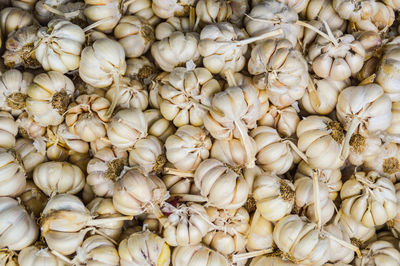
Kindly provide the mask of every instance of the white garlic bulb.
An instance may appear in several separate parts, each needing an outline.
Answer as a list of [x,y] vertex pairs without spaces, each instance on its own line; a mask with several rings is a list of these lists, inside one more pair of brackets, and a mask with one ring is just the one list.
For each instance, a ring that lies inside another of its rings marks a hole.
[[20,8],[24,10],[31,11],[34,7],[34,6],[37,1],[38,0],[13,0],[9,2],[13,5],[12,6]]
[[122,6],[123,5],[127,10],[126,9],[126,14],[130,15],[134,15],[140,17],[144,19],[149,23],[154,26],[158,24],[159,23],[161,19],[157,16],[154,13],[152,7],[152,1],[150,0],[128,0],[123,2]]
[[146,81],[153,75],[156,73],[156,68],[153,62],[151,62],[148,58],[144,56],[141,56],[137,58],[131,58],[126,61],[127,65],[126,76],[130,77],[130,78],[142,81],[147,85]]
[[350,216],[343,214],[342,210],[339,210],[339,212],[336,217],[335,219],[338,219],[340,225],[343,229],[349,236],[353,242],[357,244],[358,246],[361,245],[369,240],[374,238],[375,234],[375,228],[373,227],[368,227],[364,226],[361,222],[354,219]]
[[396,178],[400,171],[400,147],[398,144],[391,142],[386,142],[385,144],[381,145],[374,155],[370,157],[366,158],[364,163],[365,169],[372,170],[378,172],[380,175],[391,178]]
[[34,245],[35,246],[30,246],[25,248],[21,250],[18,256],[18,262],[20,266],[26,266],[45,265],[64,266],[65,262],[56,256],[51,253],[52,252],[48,250],[48,248],[43,247],[38,247]]
[[192,176],[192,173],[188,173],[184,172],[180,173],[179,170],[177,173],[171,174],[165,174],[161,177],[166,186],[168,191],[172,194],[199,194],[198,188],[195,186],[194,181]]
[[199,0],[196,5],[196,15],[198,20],[203,23],[208,24],[220,22],[229,20],[231,22],[236,24],[241,25],[241,20],[246,12],[248,11],[249,4],[248,1],[242,1],[238,0],[230,1],[205,0]]
[[400,92],[398,86],[400,80],[398,76],[400,72],[400,54],[399,56],[400,49],[395,41],[394,45],[389,45],[388,49],[386,49],[384,53],[376,73],[376,82],[382,87],[385,92],[391,99],[394,102],[400,101]]
[[16,140],[16,136],[18,133],[18,126],[12,115],[9,113],[4,111],[0,111],[0,148],[2,148],[9,149],[14,147],[15,145]]
[[8,7],[1,10],[0,15],[0,29],[3,35],[6,36],[13,31],[17,30],[22,27],[30,25],[35,24],[35,22],[34,18],[31,13],[28,12],[19,8],[12,7]]
[[115,266],[119,265],[119,257],[118,252],[113,243],[109,240],[103,236],[98,235],[94,235],[89,237],[83,242],[81,246],[78,250],[73,260],[74,262],[83,264],[88,265],[100,265]]
[[159,138],[161,141],[165,142],[166,139],[175,132],[176,129],[172,123],[164,118],[163,117],[158,109],[146,109],[148,110],[144,111],[144,115],[148,125],[148,134],[152,135]]
[[391,124],[389,128],[387,128],[386,132],[392,135],[395,135],[400,136],[400,102],[392,102],[392,119]]
[[190,6],[194,6],[196,0],[152,0],[152,8],[155,14],[159,17],[165,19],[175,16],[183,16],[188,13],[188,10]]
[[308,20],[313,20],[318,19],[327,23],[331,30],[335,30],[339,29],[342,30],[346,25],[346,20],[342,19],[333,7],[332,1],[328,0],[311,0],[307,2],[307,7],[300,13]]
[[32,172],[35,167],[47,160],[46,155],[45,148],[42,141],[42,144],[28,139],[21,138],[16,141],[15,151],[19,158],[25,170],[28,174]]
[[384,241],[380,241],[376,241],[370,244],[364,249],[362,251],[362,258],[356,258],[355,263],[356,266],[373,265],[400,265],[400,253],[397,248],[393,246],[390,242]]
[[190,266],[199,266],[197,265],[206,266],[227,266],[231,264],[228,261],[222,254],[207,247],[204,245],[200,244],[193,246],[180,246],[175,248],[172,253],[172,265],[175,266],[185,265]]
[[86,6],[84,10],[84,14],[90,23],[94,23],[90,27],[96,26],[95,29],[102,32],[109,33],[114,29],[120,19],[122,15],[120,6],[121,2],[118,0],[85,0]]
[[121,266],[136,266],[149,265],[166,266],[170,265],[170,259],[171,253],[170,248],[164,239],[155,234],[148,231],[132,233],[127,239],[122,240],[119,246],[118,251],[120,256],[120,260]]
[[183,32],[185,33],[194,31],[194,21],[192,21],[187,17],[171,17],[166,20],[166,21],[162,22],[156,26],[155,31],[155,37],[157,40],[161,40],[171,35],[173,32],[178,31]]
[[28,98],[26,100],[26,107],[29,114],[39,123],[44,126],[53,125],[58,125],[62,123],[64,119],[64,113],[67,111],[68,105],[74,93],[75,89],[73,82],[66,76],[56,71],[52,71],[40,74],[35,77],[27,91]]
[[235,167],[244,167],[249,159],[247,156],[245,148],[242,142],[238,139],[232,139],[218,140],[218,139],[213,142],[210,156],[228,165]]
[[250,226],[247,237],[246,249],[250,251],[261,250],[268,249],[272,247],[273,243],[273,236],[272,236],[274,224],[267,220],[261,215],[259,211],[255,211],[251,217]]
[[285,137],[289,137],[293,135],[296,131],[297,126],[300,120],[299,115],[295,108],[291,106],[280,109],[273,105],[272,105],[267,107],[267,111],[263,115],[258,121],[257,124],[260,126],[266,126],[276,128],[279,134]]
[[[333,250],[335,252],[330,252],[329,262],[337,264],[348,263],[352,262],[354,258],[354,250],[348,248],[333,239],[329,238],[331,251]],[[329,233],[329,234],[334,236],[340,240],[350,244],[351,242],[350,238],[348,234],[342,226],[341,224],[330,223],[332,224],[324,226],[324,231]]]
[[35,242],[38,236],[38,228],[32,217],[27,213],[25,209],[19,205],[18,201],[12,198],[6,197],[0,197],[0,219],[1,223],[0,240],[0,248],[7,248],[11,250],[20,250],[30,245]]
[[36,218],[39,218],[46,204],[48,199],[46,195],[38,188],[32,180],[28,180],[27,182],[24,190],[18,197],[22,202],[23,205],[28,213],[32,215]]
[[22,163],[19,162],[17,156],[14,152],[1,149],[0,152],[0,196],[9,196],[13,197],[19,194],[24,190],[26,183],[26,173],[23,167]]
[[25,111],[19,115],[17,120],[16,121],[19,127],[19,133],[22,137],[27,138],[35,139],[40,137],[44,135],[46,131],[46,127],[42,126],[38,123]]
[[163,145],[161,141],[156,137],[150,135],[137,141],[129,152],[129,165],[132,166],[137,165],[146,173],[154,172],[159,174],[162,170],[166,161]]
[[295,264],[286,259],[282,258],[279,256],[272,256],[268,255],[266,256],[258,256],[252,259],[249,265],[250,266],[273,266],[277,265],[282,266],[294,266],[298,264]]

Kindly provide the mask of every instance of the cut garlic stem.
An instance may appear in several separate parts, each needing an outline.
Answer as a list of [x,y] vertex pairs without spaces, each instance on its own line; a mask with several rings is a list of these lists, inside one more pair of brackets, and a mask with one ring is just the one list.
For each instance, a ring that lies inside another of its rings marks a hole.
[[317,223],[318,230],[322,228],[322,223],[321,208],[319,200],[319,183],[318,176],[319,176],[316,170],[314,170],[313,173],[313,192],[314,208],[315,216]]
[[246,162],[245,166],[248,168],[254,168],[255,166],[255,153],[254,155],[251,151],[252,142],[251,144],[250,136],[248,135],[248,131],[247,127],[245,127],[244,123],[240,120],[238,121],[234,121],[234,123],[239,131],[240,137],[241,140],[245,149],[246,155]]
[[359,248],[349,243],[337,238],[329,233],[324,231],[323,234],[327,236],[329,238],[337,242],[341,245],[354,251],[355,252],[356,252],[358,258],[361,258],[362,256],[360,251]]
[[46,4],[43,4],[43,8],[52,13],[67,19],[70,18],[72,18],[78,16],[80,12],[80,10],[78,10],[70,12],[64,13],[55,8],[52,7]]
[[355,132],[361,121],[360,120],[357,116],[354,116],[348,129],[344,140],[344,145],[343,145],[340,157],[340,158],[343,162],[348,157],[350,146],[350,140],[352,136]]
[[207,198],[204,197],[199,195],[186,194],[182,193],[174,193],[170,195],[172,196],[170,197],[179,197],[179,201],[183,201],[198,202],[207,202]]
[[232,69],[227,69],[224,73],[229,87],[236,87],[237,85],[236,81],[234,77]]
[[194,172],[184,171],[177,169],[166,167],[165,166],[164,171],[163,169],[164,174],[168,174],[175,175],[181,177],[194,177]]
[[283,34],[283,33],[282,29],[276,29],[278,30],[273,30],[275,31],[265,33],[258,36],[251,37],[243,40],[237,41],[214,41],[217,43],[221,43],[234,44],[240,46],[245,45],[261,40],[272,38],[279,35]]
[[73,265],[74,264],[73,261],[64,255],[55,250],[51,250],[51,253],[55,256],[59,258],[61,260],[70,265]]
[[133,216],[117,216],[119,217],[114,217],[104,218],[94,219],[88,222],[87,225],[92,226],[98,226],[103,224],[116,222],[121,221],[129,221],[133,219]]
[[296,153],[297,154],[298,154],[300,158],[306,162],[308,165],[308,160],[305,154],[298,149],[297,145],[295,145],[292,141],[288,140],[284,140],[283,143],[285,143],[289,144],[289,145]]
[[111,117],[119,100],[120,96],[120,93],[119,74],[114,72],[113,75],[113,79],[115,83],[116,86],[113,97],[112,102],[109,108],[106,113],[107,118],[108,117]]
[[232,255],[232,262],[235,263],[239,262],[240,261],[255,257],[260,256],[265,254],[270,253],[273,251],[273,248],[268,248],[270,249],[267,249],[255,251],[239,254],[236,254]]
[[313,81],[311,77],[309,77],[309,82],[307,88],[309,95],[313,102],[315,102],[316,106],[319,108],[321,104],[320,100],[317,94],[317,90],[316,89]]
[[86,32],[101,25],[102,24],[107,22],[113,19],[115,17],[111,16],[109,17],[107,17],[93,23],[84,28],[83,31]]
[[191,6],[190,8],[189,17],[189,26],[190,30],[194,30],[197,25],[196,18],[195,19],[196,14],[195,12],[195,8]]
[[376,76],[375,72],[374,74],[371,75],[360,82],[358,86],[366,85],[374,83]]
[[305,22],[299,20],[295,22],[297,25],[305,27],[310,29],[314,31],[323,37],[330,41],[336,46],[338,46],[338,43],[336,39],[323,32],[317,28]]

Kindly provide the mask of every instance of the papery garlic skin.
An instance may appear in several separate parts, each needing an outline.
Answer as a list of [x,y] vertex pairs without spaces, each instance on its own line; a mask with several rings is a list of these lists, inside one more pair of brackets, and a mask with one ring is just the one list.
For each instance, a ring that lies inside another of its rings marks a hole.
[[235,209],[242,206],[246,202],[249,191],[249,186],[242,176],[237,174],[226,166],[221,162],[215,159],[206,159],[198,167],[195,172],[194,180],[196,185],[200,190],[200,194],[205,197],[207,197],[209,206],[214,206],[218,208],[229,209]]
[[250,226],[247,238],[246,249],[250,251],[260,250],[267,249],[271,248],[273,244],[273,227],[274,227],[273,223],[267,220],[262,216],[261,216],[259,211],[255,210],[257,211],[253,214],[251,218]]
[[35,24],[35,22],[34,18],[31,13],[21,9],[13,7],[9,7],[1,10],[0,15],[0,27],[2,34],[6,36],[13,31],[17,30],[22,27],[30,25]]
[[152,8],[154,13],[159,17],[165,19],[175,16],[183,16],[188,13],[188,11],[189,7],[194,5],[196,1],[194,0],[153,0],[152,3]]
[[380,147],[373,156],[366,158],[364,163],[365,169],[372,170],[378,172],[380,175],[391,178],[395,180],[396,176],[400,173],[400,147],[398,144],[391,142],[387,142]]
[[369,245],[361,251],[362,255],[362,258],[355,258],[355,266],[374,265],[396,265],[400,264],[400,253],[397,248],[393,246],[390,242],[384,241],[375,241]]
[[40,143],[27,139],[21,138],[16,141],[15,150],[16,154],[18,155],[23,166],[25,170],[28,174],[32,172],[35,167],[47,160],[46,156],[45,147],[44,143]]
[[333,7],[332,5],[332,1],[328,0],[309,0],[306,8],[300,13],[309,20],[313,20],[318,19],[325,21],[329,26],[331,30],[335,30],[339,29],[342,30],[346,25],[346,20],[342,19]]
[[148,132],[149,134],[159,138],[161,141],[165,142],[166,139],[176,131],[176,129],[172,123],[164,118],[163,117],[158,109],[146,109],[148,110],[144,111],[144,115],[148,125]]
[[132,148],[129,153],[129,166],[139,166],[146,173],[154,172],[157,173],[161,172],[166,161],[163,144],[158,138],[150,135],[144,138],[137,141]]
[[248,63],[248,70],[251,75],[266,74],[264,82],[268,85],[266,89],[268,93],[269,99],[272,103],[278,107],[285,107],[292,104],[303,96],[308,83],[308,66],[303,56],[299,51],[295,50],[289,40],[285,39],[281,40],[278,39],[274,40],[268,40],[257,45],[252,50],[251,57]]
[[395,44],[392,48],[390,45],[384,53],[378,68],[376,75],[376,82],[382,87],[386,94],[390,97],[393,102],[397,102],[400,101],[400,92],[398,87],[400,83],[400,77],[399,79],[400,69],[400,50]]
[[192,246],[183,246],[177,247],[173,250],[172,255],[172,259],[171,261],[173,266],[178,266],[182,265],[193,266],[201,265],[208,266],[226,266],[230,265],[227,259],[223,255],[218,252],[211,249],[202,244]]
[[17,120],[16,121],[18,125],[19,129],[19,133],[22,137],[26,138],[30,138],[33,139],[38,138],[44,135],[46,131],[46,127],[42,126],[33,119],[27,112],[24,112],[19,115]]
[[9,196],[14,197],[21,193],[24,189],[26,184],[26,173],[23,167],[22,163],[19,162],[15,153],[11,151],[7,151],[1,148],[0,153],[0,196]]
[[58,125],[62,123],[64,119],[64,113],[67,111],[68,105],[73,96],[75,89],[73,82],[66,76],[56,71],[52,71],[40,74],[35,77],[27,91],[28,98],[26,100],[26,107],[29,114],[40,124],[44,126],[53,125]]
[[0,148],[2,148],[9,149],[14,147],[15,145],[16,140],[16,136],[18,133],[18,126],[13,117],[10,113],[4,111],[0,111]]
[[65,262],[51,253],[52,252],[47,249],[49,248],[42,248],[34,246],[30,246],[21,250],[18,256],[18,261],[19,265],[24,266],[47,265],[60,266],[64,266]]
[[127,239],[122,240],[119,246],[118,251],[120,256],[120,260],[121,266],[134,266],[149,265],[166,266],[170,265],[170,259],[171,253],[170,248],[164,239],[155,234],[148,231],[131,234]]
[[11,250],[20,250],[30,245],[35,242],[38,236],[38,228],[36,224],[23,207],[20,206],[17,200],[7,197],[0,197],[0,218],[2,231],[1,229],[0,234],[0,248],[7,248]]
[[144,18],[149,23],[154,26],[158,24],[159,23],[161,19],[157,16],[155,15],[153,10],[152,7],[152,1],[150,0],[134,0],[130,1],[123,1],[123,6],[126,6],[127,10],[126,9],[126,14],[133,15]]
[[114,29],[121,17],[120,1],[116,0],[85,0],[86,7],[84,10],[84,14],[90,23],[95,23],[101,21],[103,22],[94,29],[106,33],[110,33]]
[[75,258],[77,262],[88,265],[100,265],[115,266],[119,265],[119,257],[118,252],[113,243],[109,240],[103,236],[98,235],[94,235],[89,237],[83,242],[81,246],[77,251]]
[[295,195],[295,188],[293,184],[288,180],[282,179],[275,175],[271,174],[264,173],[256,177],[254,181],[253,186],[252,196],[256,202],[257,210],[266,220],[274,222],[279,220],[286,215],[290,213],[294,205]]
[[24,190],[18,197],[22,202],[27,212],[32,216],[36,218],[39,218],[45,206],[48,199],[48,198],[35,184],[32,180],[28,180],[27,182]]
[[127,60],[126,61],[127,65],[126,76],[136,80],[142,81],[147,85],[146,81],[153,75],[156,74],[156,68],[153,62],[150,61],[147,57],[143,56],[136,58],[131,58]]

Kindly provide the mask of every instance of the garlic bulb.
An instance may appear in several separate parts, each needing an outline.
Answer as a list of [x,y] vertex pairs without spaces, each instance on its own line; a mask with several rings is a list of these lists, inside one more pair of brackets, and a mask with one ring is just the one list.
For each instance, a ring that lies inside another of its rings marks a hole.
[[337,81],[344,81],[361,70],[365,56],[365,50],[361,43],[351,34],[344,34],[338,30],[330,33],[331,39],[327,39],[320,35],[317,36],[315,41],[310,47],[308,51],[308,57],[312,62],[312,68],[316,75],[322,78],[328,78]]
[[137,141],[132,148],[129,153],[129,165],[132,166],[137,165],[146,173],[154,172],[159,174],[162,170],[166,161],[163,145],[161,141],[156,137],[150,135],[146,137]]
[[311,0],[307,2],[307,7],[300,13],[308,20],[313,20],[318,19],[327,23],[331,30],[336,30],[338,29],[343,30],[346,25],[346,20],[342,19],[333,7],[332,1],[328,0]]
[[260,126],[266,126],[275,128],[279,134],[285,137],[289,137],[293,135],[296,131],[297,126],[300,120],[299,116],[295,108],[291,106],[280,109],[273,105],[270,105],[264,115],[258,120],[257,124]]
[[175,132],[176,129],[172,123],[164,118],[163,117],[158,109],[146,109],[148,110],[144,111],[144,115],[148,125],[148,134],[152,135],[159,138],[161,141],[165,142],[166,139]]
[[80,61],[80,56],[85,39],[85,33],[80,27],[66,20],[53,20],[47,25],[49,26],[40,28],[38,32],[39,40],[35,42],[36,49],[35,52],[36,59],[41,63],[44,70],[48,71],[52,70],[64,73],[77,69],[78,69]]
[[6,36],[13,31],[14,31],[29,25],[35,24],[35,22],[34,18],[31,13],[21,9],[13,7],[9,7],[1,10],[0,15],[0,27],[2,34]]
[[118,251],[120,256],[120,260],[121,266],[134,266],[149,265],[166,266],[170,265],[170,259],[171,253],[170,248],[164,239],[155,234],[148,231],[132,233],[127,239],[122,240],[119,246]]
[[79,136],[83,140],[88,142],[93,141],[106,135],[106,127],[105,123],[109,121],[109,119],[106,113],[111,103],[106,99],[95,94],[90,95],[81,95],[76,98],[74,102],[69,105],[67,113],[65,117],[65,121],[68,128],[70,132]]
[[140,109],[144,111],[148,105],[148,93],[146,89],[141,82],[137,81],[137,80],[126,77],[122,77],[119,82],[119,87],[118,89],[114,82],[111,87],[106,91],[105,97],[111,102],[116,102],[116,107],[127,108],[127,109],[131,108],[135,108]]
[[[340,243],[330,238],[329,241],[331,251],[330,254],[329,262],[337,264],[347,263],[351,263],[353,261],[354,257],[354,250],[350,249],[349,248],[344,246]],[[343,227],[339,224],[338,224],[333,223],[326,226],[324,226],[324,231],[329,233],[329,234],[334,236],[340,240],[346,242],[350,244],[352,242],[351,241],[349,236]]]
[[22,137],[27,138],[35,139],[40,137],[44,135],[46,131],[46,127],[42,126],[38,123],[25,111],[19,115],[17,120],[16,121],[19,127],[19,133]]
[[144,56],[141,56],[137,58],[131,58],[126,61],[127,65],[126,76],[130,77],[130,78],[142,81],[147,85],[147,81],[150,77],[156,73],[156,69],[154,64],[148,58]]
[[[177,172],[179,173],[171,174],[165,174],[161,177],[166,186],[168,191],[172,194],[199,194],[198,188],[195,186],[193,178],[191,173],[187,173],[187,175],[185,172],[181,173]],[[184,175],[186,174],[187,176]]]
[[7,197],[0,197],[0,219],[1,223],[0,240],[0,248],[2,249],[6,247],[11,250],[20,250],[30,245],[35,242],[38,236],[38,228],[32,217],[20,206],[17,200]]
[[53,18],[55,18],[55,12],[59,11],[61,10],[58,10],[59,6],[66,4],[70,0],[37,0],[34,10],[35,14],[35,16],[41,24],[46,24]]
[[54,0],[39,0],[35,6],[35,16],[42,24],[46,24],[54,19],[62,19],[68,20],[72,22],[77,25],[82,26],[82,27],[88,25],[87,20],[83,12],[85,7],[85,2],[74,2]]
[[26,100],[26,107],[29,114],[39,123],[44,126],[53,125],[58,125],[62,123],[64,119],[64,114],[67,110],[69,102],[73,96],[75,89],[74,85],[68,77],[56,71],[52,71],[40,74],[35,77],[27,91],[28,98]]
[[154,26],[158,24],[159,23],[161,19],[157,16],[155,15],[153,10],[152,7],[152,1],[150,0],[126,0],[128,1],[123,1],[123,5],[127,10],[126,9],[126,14],[130,15],[134,15],[140,17],[144,19],[149,23]]
[[325,78],[321,78],[313,77],[309,82],[307,89],[300,102],[302,107],[310,114],[328,115],[330,113],[335,109],[337,102],[339,93],[346,87],[350,84],[350,80],[348,79],[341,81],[336,81],[331,79]]
[[0,148],[0,196],[9,196],[14,197],[20,194],[24,190],[26,183],[26,174],[25,170],[22,165],[18,160],[17,156],[14,152],[5,150]]
[[20,8],[24,10],[31,11],[33,10],[34,6],[37,1],[38,0],[12,0],[10,1],[12,5],[12,6]]
[[266,89],[268,93],[269,99],[272,103],[278,107],[285,107],[292,104],[303,96],[308,83],[308,67],[304,58],[300,52],[294,49],[289,40],[285,39],[281,40],[277,39],[275,40],[268,40],[255,46],[252,50],[250,59],[248,63],[248,70],[251,75],[265,74],[264,81],[267,85]]
[[195,4],[196,0],[152,0],[152,8],[154,13],[159,17],[165,19],[175,16],[185,16],[188,12],[189,8]]
[[165,143],[166,152],[166,156],[169,162],[171,162],[177,169],[185,171],[192,171],[196,170],[198,166],[201,162],[209,157],[209,151],[211,148],[211,139],[203,129],[189,125],[186,125],[181,127],[172,135],[168,137]]
[[264,1],[259,4],[254,6],[251,10],[248,17],[247,16],[244,20],[247,32],[252,36],[258,36],[267,32],[270,32],[277,29],[282,29],[283,33],[278,38],[286,39],[295,47],[299,38],[302,34],[302,30],[301,26],[297,25],[296,22],[298,20],[298,16],[295,10],[289,7],[285,4],[277,0],[271,1]]
[[376,82],[382,87],[385,92],[391,99],[394,102],[400,101],[400,92],[398,86],[400,80],[398,76],[400,72],[400,58],[399,54],[400,50],[398,46],[395,42],[393,46],[389,45],[388,49],[386,49],[384,53],[376,73]]
[[21,138],[16,141],[15,150],[16,153],[25,170],[28,174],[32,172],[35,167],[47,160],[45,151],[44,142],[40,143],[27,139]]
[[114,35],[124,49],[127,58],[132,58],[139,57],[148,51],[150,47],[154,40],[154,30],[152,26],[148,24],[145,20],[135,16],[123,16],[114,29]]
[[4,111],[0,111],[0,148],[2,148],[9,149],[14,147],[15,145],[16,139],[15,139],[18,132],[18,126],[13,117],[10,113]]
[[162,22],[156,26],[155,31],[155,37],[157,40],[161,40],[165,38],[170,36],[173,32],[178,31],[185,33],[192,32],[194,31],[194,21],[191,21],[189,17],[171,17],[166,20],[167,21]]
[[65,262],[56,256],[51,253],[51,251],[49,251],[47,247],[45,248],[38,247],[34,245],[35,246],[30,246],[25,248],[21,250],[18,256],[18,262],[20,266],[28,266],[43,265],[64,266]]
[[171,246],[190,246],[198,244],[202,241],[202,238],[206,235],[210,228],[210,218],[209,218],[205,208],[201,205],[194,203],[189,203],[185,204],[181,204],[176,207],[168,205],[163,208],[163,211],[170,213],[168,216],[167,224],[164,229],[163,236],[166,242]]
[[198,167],[195,172],[194,178],[195,184],[200,190],[200,194],[208,199],[208,205],[224,209],[235,209],[241,207],[246,202],[249,191],[249,187],[242,175],[239,175],[219,161],[215,159],[205,159]]
[[200,34],[200,40],[198,48],[201,56],[203,56],[203,64],[210,72],[215,74],[224,73],[227,69],[231,69],[234,72],[239,72],[245,65],[246,61],[244,56],[247,50],[247,45],[236,44],[235,41],[241,40],[246,37],[245,33],[235,26],[227,22],[221,22],[221,23],[205,25]]
[[116,182],[114,187],[113,202],[116,209],[123,214],[132,215],[138,215],[147,212],[153,212],[157,217],[161,215],[158,209],[158,205],[162,204],[167,195],[166,185],[157,176],[152,174],[148,175],[145,175],[134,169],[130,169]]
[[216,159],[224,163],[233,167],[244,167],[249,158],[247,158],[245,147],[244,147],[242,142],[238,139],[227,139],[225,140],[215,140],[212,145],[211,152],[211,157]]
[[273,266],[277,265],[282,266],[293,266],[297,265],[284,258],[282,258],[279,256],[268,255],[266,256],[258,256],[252,259],[249,265],[250,266]]
[[46,195],[37,187],[33,181],[29,180],[28,180],[25,187],[24,191],[18,196],[26,210],[26,211],[30,214],[34,216],[32,217],[39,218],[45,206],[48,199]]
[[138,140],[143,138],[147,136],[147,123],[143,113],[140,109],[131,108],[133,109],[124,109],[116,113],[112,118],[109,123],[107,131],[107,135],[110,141],[115,147],[119,148],[126,149],[133,146]]
[[192,246],[180,246],[175,248],[172,253],[172,265],[175,266],[185,265],[188,266],[199,266],[197,265],[206,266],[227,266],[231,264],[228,261],[223,255],[218,252],[211,249],[202,244]]
[[[185,34],[181,32],[173,32],[171,35],[161,40],[154,43],[151,48],[151,53],[156,63],[161,69],[165,71],[171,72],[175,67],[180,66],[191,60],[196,63],[200,60],[200,56],[197,45],[198,47],[199,38],[198,34],[190,32]],[[169,1],[175,1],[173,0],[166,0]]]
[[329,118],[324,116],[309,116],[299,122],[296,132],[298,139],[298,147],[300,151],[304,152],[307,157],[308,163],[312,168],[327,169],[336,169],[343,165],[343,162],[340,157],[343,145],[344,133],[342,128],[339,122],[333,121]]
[[343,214],[342,210],[339,210],[339,215],[338,213],[337,217],[339,220],[340,226],[342,226],[343,230],[348,234],[351,239],[352,242],[359,246],[375,236],[375,228],[373,227],[367,227],[363,225],[360,221],[358,221],[347,215]]
[[[397,203],[397,208],[396,215],[392,220],[387,223],[388,226],[391,230],[395,237],[398,237],[400,232],[400,205],[398,204]],[[395,193],[397,200],[398,203],[400,199],[400,183],[397,183],[394,185],[395,189]]]
[[196,13],[197,19],[201,22],[206,24],[210,24],[229,20],[231,22],[235,24],[240,25],[245,13],[248,11],[249,5],[248,1],[243,1],[239,0],[229,1],[203,0],[199,0],[196,5]]
[[390,243],[386,241],[375,241],[362,250],[362,258],[356,258],[355,263],[356,266],[373,265],[400,265],[400,253],[397,248]]
[[251,219],[250,226],[247,237],[246,249],[250,251],[263,250],[271,248],[273,244],[273,237],[272,235],[274,224],[262,217],[258,211],[253,213]]
[[127,152],[114,148],[105,147],[95,152],[93,158],[89,162],[87,168],[87,172],[88,174],[86,179],[87,183],[95,194],[100,197],[112,197],[114,189],[114,182],[117,180],[124,168],[127,164]]
[[295,197],[295,188],[293,184],[288,180],[282,179],[275,175],[271,174],[264,173],[257,176],[254,181],[253,186],[252,196],[256,202],[257,210],[261,215],[266,220],[274,222],[279,220],[286,215],[290,213],[294,205]]
[[393,178],[400,172],[400,147],[398,144],[391,142],[387,142],[380,147],[373,156],[366,158],[364,163],[365,169],[372,170],[377,172],[381,175],[386,177]]
[[329,239],[321,235],[315,223],[310,223],[296,215],[288,215],[279,221],[275,226],[273,233],[274,242],[283,253],[297,263],[312,265],[321,265],[328,261],[330,254],[330,248]]
[[391,124],[389,128],[387,128],[386,132],[392,135],[399,135],[400,137],[400,102],[392,102],[392,119]]
[[27,91],[33,79],[33,75],[28,72],[22,72],[16,69],[11,69],[1,74],[0,80],[0,109],[7,111],[14,115],[18,115],[22,112],[26,105],[25,101],[27,97]]
[[381,177],[375,172],[357,172],[347,181],[343,185],[340,195],[342,202],[341,207],[344,214],[350,216],[357,221],[360,221],[365,227],[371,227],[384,224],[385,223],[396,216],[397,200],[395,193],[395,188],[391,181],[385,177]]
[[74,262],[83,264],[88,265],[100,265],[115,266],[119,265],[119,257],[118,252],[113,243],[109,240],[103,236],[98,235],[94,235],[89,237],[83,242],[81,246],[78,250],[73,260]]
[[120,0],[85,0],[86,7],[84,10],[84,14],[90,23],[94,23],[90,27],[96,26],[95,29],[102,32],[106,33],[110,33],[114,29],[121,17]]

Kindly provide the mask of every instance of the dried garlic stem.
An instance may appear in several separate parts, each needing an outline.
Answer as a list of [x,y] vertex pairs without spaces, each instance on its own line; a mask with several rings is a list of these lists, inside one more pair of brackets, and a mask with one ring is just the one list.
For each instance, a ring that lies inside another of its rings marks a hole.
[[120,78],[118,73],[114,72],[113,75],[113,79],[115,83],[116,86],[113,97],[112,102],[109,108],[106,113],[107,118],[108,117],[111,117],[119,100],[120,96],[120,89],[119,78]]
[[195,8],[191,6],[190,5],[189,18],[189,27],[190,29],[195,31],[195,26],[196,28],[198,23],[195,19],[196,14],[195,12]]
[[248,168],[254,168],[255,166],[255,154],[252,153],[251,148],[252,144],[251,143],[250,136],[248,135],[248,131],[247,127],[245,127],[242,121],[234,121],[234,123],[236,126],[239,132],[241,140],[245,149],[246,155],[246,162],[245,166]]
[[57,257],[61,260],[70,265],[73,265],[74,264],[73,261],[64,255],[55,250],[51,250],[51,253]]
[[360,120],[358,117],[354,116],[348,129],[344,140],[344,144],[342,147],[341,156],[340,154],[340,158],[343,162],[348,157],[350,145],[350,140],[352,136],[355,132],[361,121]]
[[315,217],[317,221],[317,226],[319,230],[320,228],[321,230],[322,226],[321,209],[319,199],[319,183],[318,176],[319,176],[316,170],[314,170],[313,173],[313,193],[314,205]]
[[243,40],[237,41],[216,41],[214,42],[219,43],[234,44],[240,46],[245,45],[261,40],[272,38],[279,35],[283,34],[283,33],[282,29],[276,29],[278,30],[273,30],[275,31],[265,33],[258,36],[251,37]]
[[86,32],[101,25],[102,24],[108,22],[108,21],[113,19],[115,17],[113,16],[109,16],[111,17],[107,17],[93,23],[84,28],[83,31]]
[[374,74],[371,75],[360,82],[358,86],[361,86],[370,84],[374,83],[376,76],[375,72]]
[[317,90],[316,89],[313,81],[309,75],[309,80],[308,84],[307,89],[309,93],[309,95],[313,102],[315,102],[317,107],[320,107],[321,103],[319,98],[317,94]]
[[322,233],[327,236],[329,238],[337,242],[343,246],[352,250],[355,252],[356,252],[358,258],[361,258],[362,256],[360,251],[359,248],[349,243],[337,238],[329,233],[325,232]]
[[119,217],[114,217],[104,218],[94,219],[88,222],[87,225],[92,226],[98,226],[103,224],[115,222],[120,221],[129,221],[133,219],[133,216],[117,216]]
[[55,8],[52,7],[46,4],[43,4],[44,9],[45,9],[50,12],[59,16],[66,18],[66,19],[75,17],[79,15],[80,11],[81,10],[78,10],[70,12],[64,13]]
[[269,249],[254,251],[240,254],[236,254],[232,255],[232,262],[234,263],[247,259],[263,255],[269,253],[271,253],[273,250],[273,248],[269,248]]
[[285,143],[289,144],[292,149],[297,153],[295,154],[298,154],[300,158],[306,162],[308,165],[308,160],[305,154],[298,149],[297,145],[295,145],[292,141],[288,140],[284,140],[283,143]]
[[164,174],[168,174],[175,175],[181,177],[194,177],[194,173],[192,172],[179,170],[177,169],[166,167],[165,166],[164,171],[163,169]]
[[305,22],[301,21],[296,21],[296,23],[297,25],[305,27],[310,29],[314,31],[323,37],[330,41],[336,46],[338,46],[338,43],[336,39],[321,31],[317,28]]

